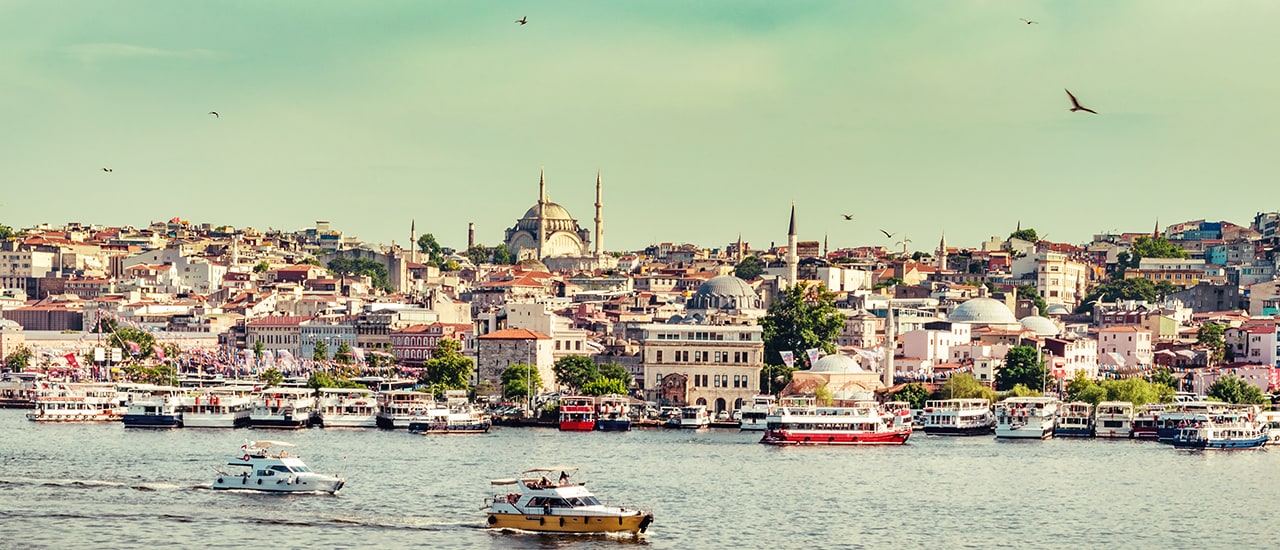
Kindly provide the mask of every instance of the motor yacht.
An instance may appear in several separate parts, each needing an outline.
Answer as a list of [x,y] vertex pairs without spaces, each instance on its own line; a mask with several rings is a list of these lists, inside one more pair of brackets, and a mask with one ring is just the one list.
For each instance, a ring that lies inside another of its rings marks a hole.
[[995,437],[1000,438],[1045,439],[1053,436],[1055,421],[1060,403],[1055,397],[1011,397],[996,404],[996,424]]
[[951,399],[926,401],[922,417],[923,431],[930,435],[951,435],[966,436],[991,434],[995,427],[995,416],[991,411],[989,399],[981,398],[970,398],[966,399]]
[[560,533],[608,533],[619,532],[644,533],[653,520],[653,514],[643,510],[602,504],[583,484],[571,480],[579,471],[574,467],[559,466],[526,470],[514,478],[490,480],[492,485],[513,488],[514,492],[498,494],[484,501],[488,511],[487,524],[490,528]]
[[319,423],[325,428],[340,427],[371,428],[377,426],[377,418],[378,406],[372,390],[361,388],[319,388],[318,393],[317,406]]
[[763,394],[754,396],[752,403],[744,407],[741,411],[741,420],[740,429],[744,431],[762,431],[766,429],[768,416],[776,410],[776,398],[772,395],[765,395]]
[[213,489],[233,489],[272,492],[304,493],[313,492],[336,493],[346,484],[342,476],[333,476],[315,473],[297,456],[287,452],[285,448],[294,447],[294,444],[278,441],[253,441],[241,447],[242,456],[228,458],[228,466],[236,467],[240,471],[229,471],[215,467],[218,474],[212,485]]
[[313,390],[309,388],[278,387],[264,390],[252,399],[253,407],[250,414],[250,425],[255,428],[277,428],[294,429],[310,427],[312,414],[315,409],[316,401]]

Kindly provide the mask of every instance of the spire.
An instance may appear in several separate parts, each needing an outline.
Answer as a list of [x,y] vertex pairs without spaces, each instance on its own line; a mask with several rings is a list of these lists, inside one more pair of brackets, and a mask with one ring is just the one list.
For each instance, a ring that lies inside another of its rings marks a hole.
[[739,233],[737,241],[737,261],[740,263],[745,257],[745,252],[743,248],[743,242],[741,233]]
[[545,180],[545,172],[544,167],[540,167],[539,200],[539,205],[544,204],[547,200],[547,196]]
[[788,235],[797,235],[796,231],[795,208],[795,202],[792,200],[790,220]]
[[1016,231],[1021,231],[1020,220],[1018,220],[1016,228]]
[[409,245],[410,249],[410,261],[415,263],[417,262],[416,229],[416,219],[411,219],[411,232]]
[[1155,223],[1153,234],[1153,239],[1158,239],[1160,236],[1160,227],[1159,222],[1157,216]]
[[596,192],[596,200],[595,205],[596,211],[595,220],[595,254],[597,257],[601,256],[603,249],[603,234],[602,193],[602,182],[600,169],[597,170]]
[[947,262],[947,246],[945,238],[945,232],[942,232],[942,234],[939,246],[937,266],[938,273],[946,270]]
[[788,271],[788,286],[792,286],[796,284],[797,280],[798,263],[797,236],[795,218],[795,205],[793,200],[792,205],[790,219],[790,226],[788,236],[787,265]]
[[828,244],[828,240],[829,236],[828,235],[824,233],[823,246],[823,252],[822,252],[825,259],[825,257],[829,253]]
[[535,258],[541,261],[545,250],[546,238],[546,221],[545,217],[546,213],[547,196],[545,180],[545,171],[543,167],[540,167],[540,193],[538,205],[537,244],[537,250]]

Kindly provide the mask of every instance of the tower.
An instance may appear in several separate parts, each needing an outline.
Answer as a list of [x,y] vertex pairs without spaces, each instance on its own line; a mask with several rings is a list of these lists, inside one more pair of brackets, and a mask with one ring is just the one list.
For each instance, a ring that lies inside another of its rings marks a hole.
[[938,251],[937,270],[940,273],[946,270],[947,266],[947,246],[945,238],[945,233],[943,231]]
[[411,221],[411,234],[409,242],[410,250],[410,262],[417,263],[417,252],[416,221],[416,219]]
[[745,254],[743,242],[741,232],[738,237],[736,250],[737,252],[737,262],[740,263],[745,259]]
[[788,271],[788,286],[792,286],[796,284],[798,263],[796,222],[795,215],[795,206],[793,200],[791,211],[788,238],[787,265]]
[[541,261],[543,256],[546,242],[546,208],[547,198],[544,169],[540,167],[540,187],[538,205],[538,225],[537,229],[538,249],[535,258]]
[[884,366],[882,373],[882,382],[886,388],[893,386],[894,381],[894,377],[896,346],[895,322],[893,314],[892,297],[889,297],[886,322],[886,332]]
[[1152,237],[1154,239],[1158,239],[1160,236],[1160,229],[1159,225],[1158,218],[1156,218],[1155,224]]
[[468,250],[474,247],[474,234],[475,228],[473,222],[468,222]]
[[600,170],[597,171],[595,213],[595,256],[600,257],[603,252],[603,225],[602,202],[602,192],[601,175]]

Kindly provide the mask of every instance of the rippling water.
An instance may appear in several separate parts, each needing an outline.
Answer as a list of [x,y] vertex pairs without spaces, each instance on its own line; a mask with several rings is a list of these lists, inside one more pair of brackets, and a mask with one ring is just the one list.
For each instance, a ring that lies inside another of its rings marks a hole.
[[[1273,547],[1277,542],[1272,512],[1280,495],[1280,452],[1273,450],[1195,453],[1151,442],[1076,440],[1009,442],[988,438],[938,438],[918,433],[902,447],[777,448],[758,444],[759,432],[638,430],[628,433],[562,433],[548,429],[496,428],[488,435],[420,435],[372,430],[125,430],[121,424],[43,425],[26,421],[22,411],[3,410],[0,421],[0,547],[89,547],[342,548],[369,547],[612,548],[639,544],[656,548],[887,548]],[[496,532],[483,527],[482,499],[490,495],[489,479],[509,476],[530,466],[578,465],[588,486],[607,502],[652,508],[656,521],[644,537],[558,536]],[[214,471],[248,439],[289,440],[314,471],[345,474],[349,484],[337,495],[274,495],[209,490]]]

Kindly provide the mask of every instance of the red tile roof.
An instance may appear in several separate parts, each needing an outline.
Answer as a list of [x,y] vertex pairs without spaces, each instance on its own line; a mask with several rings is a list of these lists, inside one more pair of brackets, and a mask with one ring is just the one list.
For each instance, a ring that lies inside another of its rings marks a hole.
[[504,329],[478,337],[481,339],[496,340],[549,340],[552,338],[544,334],[526,329]]

